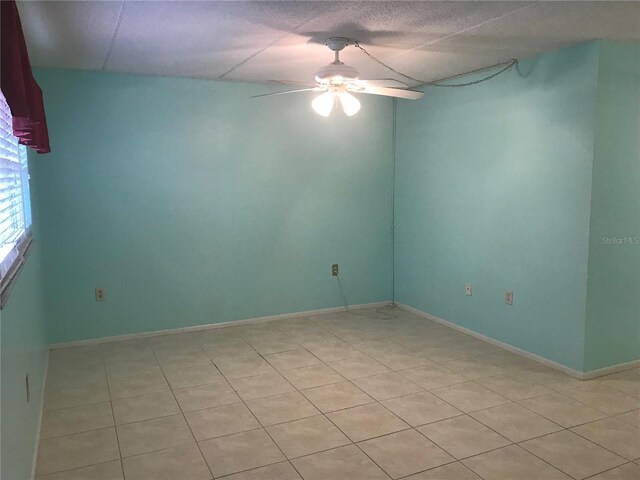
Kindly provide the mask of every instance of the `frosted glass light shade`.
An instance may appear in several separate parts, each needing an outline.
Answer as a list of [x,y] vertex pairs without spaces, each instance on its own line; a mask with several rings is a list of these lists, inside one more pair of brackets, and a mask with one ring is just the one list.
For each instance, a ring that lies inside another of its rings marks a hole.
[[346,92],[343,92],[339,94],[340,103],[344,111],[347,116],[352,116],[356,114],[360,110],[361,106],[359,100],[352,95]]
[[330,92],[325,92],[317,97],[313,100],[311,105],[315,112],[322,116],[327,117],[329,116],[333,108],[335,101],[334,94]]

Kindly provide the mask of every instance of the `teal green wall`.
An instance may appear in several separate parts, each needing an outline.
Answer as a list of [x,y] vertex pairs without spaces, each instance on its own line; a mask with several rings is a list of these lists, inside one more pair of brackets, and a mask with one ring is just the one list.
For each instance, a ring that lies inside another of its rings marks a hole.
[[[1,381],[0,410],[1,422],[0,426],[1,446],[0,478],[4,480],[25,480],[30,479],[36,445],[36,436],[39,424],[48,346],[45,317],[44,290],[40,245],[37,238],[34,246],[21,272],[5,307],[0,313],[0,333]],[[26,401],[25,375],[29,374],[31,393],[30,402]]]
[[[266,91],[264,86],[181,79],[41,69],[36,74],[45,93],[53,153],[30,162],[37,242],[0,317],[2,478],[23,480],[31,476],[48,344],[338,306],[342,300],[328,266],[338,261],[346,294],[352,304],[392,299],[392,184],[393,172],[392,111],[389,99],[365,98],[359,116],[324,119],[312,113],[307,95],[251,100],[247,97]],[[640,358],[640,246],[633,240],[640,235],[639,46],[603,42],[582,45],[522,62],[520,68],[481,85],[463,89],[430,89],[420,102],[398,102],[395,201],[395,299],[401,302],[568,366],[585,371]],[[105,287],[108,300],[95,303],[93,288]],[[32,400],[25,402],[24,377],[30,373]],[[602,238],[631,237],[631,244],[603,243]],[[503,289],[514,290],[514,306],[503,304]],[[464,282],[473,283],[473,297],[464,296]]]
[[[398,102],[395,201],[395,300],[578,370],[583,368],[591,183],[593,162],[598,71],[598,43],[589,43],[523,61],[519,67],[491,81],[463,89],[428,88],[419,102]],[[513,306],[504,304],[504,289],[514,290]],[[465,281],[473,284],[473,297],[464,296]]]
[[[335,279],[330,276],[330,265],[337,261],[348,301],[353,304],[391,300],[392,126],[391,100],[367,97],[358,116],[319,117],[310,108],[312,96],[305,94],[256,99],[248,98],[271,88],[258,85],[61,70],[37,70],[36,75],[45,97],[52,151],[45,162],[38,162],[32,176],[40,211],[50,302],[50,339],[52,343],[181,327],[338,306],[343,303]],[[106,302],[94,301],[94,287],[106,288]]]
[[602,42],[599,56],[597,127],[593,170],[588,281],[585,358],[585,369],[589,370],[640,359],[640,45]]

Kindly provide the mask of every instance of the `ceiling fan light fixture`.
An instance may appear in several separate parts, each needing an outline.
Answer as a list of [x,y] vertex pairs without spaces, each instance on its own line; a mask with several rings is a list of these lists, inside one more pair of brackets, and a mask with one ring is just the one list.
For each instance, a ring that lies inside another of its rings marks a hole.
[[325,117],[329,116],[333,108],[335,102],[335,98],[333,92],[325,92],[314,99],[311,104],[314,111],[318,114]]
[[356,114],[360,110],[361,106],[360,101],[355,97],[349,93],[345,91],[338,94],[341,105],[346,115],[350,117]]
[[318,83],[328,85],[339,85],[357,80],[359,75],[358,71],[353,67],[340,62],[336,63],[335,62],[321,68],[321,69],[316,72],[315,79]]

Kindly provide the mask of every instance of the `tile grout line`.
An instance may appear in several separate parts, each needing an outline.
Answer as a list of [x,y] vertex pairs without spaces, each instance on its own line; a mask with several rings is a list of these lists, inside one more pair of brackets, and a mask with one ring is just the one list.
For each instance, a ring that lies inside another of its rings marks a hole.
[[[322,416],[344,435],[346,439],[350,441],[350,445],[354,445],[360,451],[368,458],[386,474],[391,478],[393,478],[372,459],[358,446],[356,442],[355,442],[344,432],[330,419],[326,413],[321,410],[314,404],[315,408],[320,412],[318,416]],[[297,469],[289,457],[286,456],[280,447],[275,440],[268,431],[264,425],[263,426],[264,430],[271,439],[278,447],[284,456],[289,462],[296,471],[301,478],[304,478],[300,471]],[[320,365],[323,365],[330,369],[334,371],[325,361],[318,357],[304,345],[301,345],[301,347],[315,357],[321,362]],[[313,404],[313,402],[307,398],[301,390],[290,382],[289,382],[296,392],[297,392],[303,396],[307,401]],[[334,449],[341,448],[349,445],[342,445],[344,446],[335,447],[330,449],[324,450],[325,451],[329,451]],[[305,456],[317,455],[316,454],[324,452],[320,451],[318,452],[313,452]],[[348,382],[357,389],[360,390],[360,389],[347,379],[344,380]],[[290,423],[291,421],[286,422],[283,422],[278,425],[281,425],[285,423]],[[284,375],[282,374],[280,375],[288,381]],[[294,459],[305,457],[303,456],[299,457],[295,457]],[[309,388],[317,388],[321,386],[311,387]],[[262,424],[258,418],[258,422],[262,425]],[[335,382],[337,383],[343,383],[342,382]],[[350,408],[348,407],[342,410]],[[338,371],[337,373],[341,376]],[[333,384],[327,384],[330,385],[335,385]],[[299,368],[304,368],[303,366]],[[377,402],[374,400],[375,404]],[[293,422],[297,420],[292,420]],[[327,385],[322,385],[325,386]],[[311,417],[306,417],[309,418]]]
[[[160,366],[164,379],[168,386],[179,410],[183,420],[187,426],[191,435],[200,454],[211,476],[211,480],[215,478],[211,469],[205,457],[189,423],[186,418],[181,406],[167,378],[164,370],[158,359],[157,355],[152,344],[151,348],[153,353],[156,360]],[[204,354],[204,350],[199,346],[203,352]],[[148,453],[153,453],[151,452],[145,452]]]
[[[480,382],[486,378],[493,378],[499,376],[507,375],[518,376],[522,374],[521,372],[538,369],[541,366],[534,366],[536,367],[518,368],[514,370],[509,369],[504,371],[504,373],[482,377],[471,377],[464,382],[460,383],[472,382],[504,398],[509,401],[505,405],[516,405],[529,411],[533,414],[545,419],[557,425],[554,421],[540,414],[521,404],[523,401],[548,395],[558,395],[565,396],[573,401],[598,411],[598,410],[570,396],[566,395],[565,391],[555,389],[531,379],[527,379],[537,385],[541,385],[546,388],[550,389],[553,392],[517,400],[505,396],[499,392],[487,385]],[[630,463],[634,463],[634,459],[629,461],[624,457],[593,441],[571,430],[572,428],[602,420],[613,418],[623,422],[627,425],[634,427],[634,424],[618,418],[618,416],[637,410],[634,408],[622,412],[611,414],[602,412],[604,416],[603,418],[590,421],[577,425],[566,427],[559,424],[560,430],[527,439],[520,442],[512,442],[511,445],[516,445],[523,449],[532,455],[541,460],[545,463],[550,465],[554,468],[563,471],[549,462],[528,451],[527,449],[520,446],[520,444],[534,439],[561,432],[567,430],[579,436],[589,442],[614,454],[625,461],[624,463],[613,468]],[[275,355],[279,353],[284,353],[299,349],[304,350],[311,355],[314,355],[301,343],[298,347],[288,350],[284,350],[262,354],[256,351],[257,355],[269,363],[276,373],[288,383],[297,393],[301,394],[306,398],[302,390],[307,390],[311,388],[316,388],[329,385],[333,385],[334,383],[315,387],[310,387],[306,389],[300,389],[294,385],[291,384],[284,376],[283,371],[293,369],[277,369],[264,355]],[[387,365],[375,358],[370,356],[370,354],[346,340],[340,335],[352,335],[351,332],[354,329],[349,329],[336,332],[331,330],[333,324],[329,324],[328,328],[321,328],[331,335],[358,351],[363,355],[377,363],[384,365],[389,368]],[[169,383],[166,374],[165,369],[159,361],[154,346],[151,342],[146,342],[150,345],[163,376],[164,380],[169,386],[173,397],[177,404],[183,418],[190,430],[192,436],[196,442],[197,445],[198,443],[188,422],[186,422],[185,414],[176,397],[173,389]],[[117,435],[117,426],[115,420],[115,413],[113,407],[113,400],[111,396],[111,388],[106,371],[105,369],[104,372],[111,409],[112,417],[114,424],[114,428],[116,431],[116,439],[118,443],[118,447],[120,456],[120,461],[121,469],[123,469],[122,460],[122,455],[120,450],[119,439]],[[412,429],[417,431],[417,433],[433,442],[437,446],[446,452],[446,449],[442,449],[439,445],[417,429],[424,425],[447,420],[445,418],[414,427],[410,426],[409,428],[395,432],[381,435],[367,439],[362,440],[362,442],[404,431]],[[295,469],[291,462],[282,451],[279,446],[266,430],[266,428],[255,415],[248,406],[242,396],[239,396],[240,400],[262,427],[269,436],[273,442],[280,450],[284,457],[292,466]],[[229,383],[230,383],[226,376],[220,371],[218,367],[204,349],[203,343],[196,342],[195,345],[197,345],[199,350],[205,354],[208,358],[209,362],[207,365],[212,365],[222,376]],[[379,373],[372,375],[367,375],[355,378],[345,378],[340,382],[335,382],[337,383],[348,382],[355,388],[361,391],[361,390],[358,386],[354,384],[354,380],[373,377],[379,375],[384,375],[385,373]],[[425,358],[433,364],[441,366],[448,369],[447,365],[431,359],[427,356],[419,353],[419,349],[415,350],[410,350],[409,356],[415,354],[417,356]],[[357,407],[357,406],[353,407],[347,407],[326,413],[321,411],[318,415],[322,415],[336,428],[344,434],[344,432],[336,425],[333,422],[328,416],[328,414],[345,410]],[[410,370],[416,368],[422,368],[419,366],[400,370],[391,367],[391,371],[386,373],[386,374],[390,374],[394,373],[399,375],[411,383],[414,383],[402,374],[403,371]],[[247,340],[242,336],[243,341],[255,351],[255,349],[251,342],[256,343],[260,343],[260,337]],[[615,387],[616,386],[602,385],[607,388],[630,397],[637,397],[634,395],[630,395],[626,392]],[[93,402],[95,403],[64,407],[57,409],[49,410],[53,411],[80,407],[88,405],[94,405],[98,403],[104,403],[102,402]],[[372,402],[364,405],[379,405],[388,410],[388,408],[381,402],[384,400],[378,400],[372,397]],[[423,385],[415,384],[420,388],[422,392],[427,392],[439,398],[441,398],[431,390],[422,386]],[[473,412],[463,412],[458,416],[465,415],[474,418],[471,414],[496,407],[492,406],[485,409],[478,410]],[[331,370],[336,371],[330,365],[323,360],[319,359],[321,365],[325,366]],[[185,365],[184,367],[176,368],[174,370],[180,370],[186,368],[196,368],[201,365]],[[353,356],[340,359],[331,360],[331,362],[338,362],[356,357]],[[471,356],[474,357],[485,355],[491,355],[495,353],[503,353],[499,351],[495,352],[475,355]],[[348,440],[362,451],[363,450],[359,448],[358,443],[354,442],[345,434]],[[276,325],[276,327],[283,335],[287,336],[287,332],[282,332],[282,327]],[[417,393],[408,394],[398,397],[392,397],[395,398],[400,398],[416,394],[421,392],[415,392]],[[434,388],[433,389],[444,388],[460,384],[456,384],[452,385],[447,385]],[[150,394],[142,394],[131,397],[124,397],[127,398],[133,398]],[[283,394],[281,393],[267,396],[268,397],[260,397],[260,399]],[[486,424],[486,427],[498,434],[499,433]],[[484,454],[489,452],[483,452],[483,453],[465,458],[460,460]],[[461,462],[452,455],[451,455],[455,462]],[[104,370],[105,359],[103,356],[102,361]],[[233,385],[229,386],[237,393],[237,391]],[[440,399],[445,403],[451,405],[445,399]],[[196,386],[191,385],[183,388],[192,388]],[[321,452],[315,452],[308,455],[313,455]],[[381,468],[373,459],[372,462]],[[293,340],[294,343],[298,343],[299,340]],[[84,432],[75,432],[73,435]],[[327,450],[332,450],[339,447],[335,447]],[[164,418],[164,416],[159,417],[153,417],[156,418]],[[397,344],[404,348],[401,343]],[[303,366],[295,368],[305,368]],[[289,421],[279,423],[289,423]],[[201,455],[204,457],[201,450],[200,451]],[[368,457],[367,453],[362,452]],[[315,342],[319,344],[324,342]],[[501,447],[496,450],[507,447]],[[107,462],[98,462],[102,464]],[[594,380],[601,384],[598,380]],[[137,422],[129,422],[133,424]],[[152,452],[144,452],[148,454]],[[243,378],[250,378],[248,377],[240,377]],[[415,347],[408,347],[411,349]],[[396,415],[392,412],[391,412],[394,416]],[[476,421],[483,422],[476,419]],[[308,416],[303,418],[309,418]],[[449,418],[455,418],[454,416]],[[110,428],[109,426],[104,428]],[[214,438],[220,438],[219,436]],[[301,458],[300,456],[295,458]],[[438,468],[437,466],[432,468]],[[341,375],[338,371],[337,373]],[[452,406],[456,408],[455,405]],[[209,469],[211,474],[211,470]]]
[[111,396],[110,385],[108,379],[106,365],[106,361],[101,351],[101,357],[102,363],[104,370],[105,379],[107,387],[107,393],[109,397],[109,401],[112,419],[113,421],[114,436],[115,435],[119,458],[118,459],[120,466],[120,470],[123,476],[123,480],[125,478],[124,469],[122,459],[122,455],[116,422],[115,418],[115,414],[113,406],[113,401]]
[[[229,379],[222,373],[216,365],[216,367],[221,375],[225,378],[238,397],[242,402],[245,407],[251,414],[258,423],[261,428],[270,439],[272,443],[276,446],[282,455],[285,460],[284,461],[288,462],[300,476],[302,479],[302,475],[298,471],[282,449],[273,438],[266,428],[258,418],[247,404],[245,400],[231,383]],[[243,471],[248,471],[257,468],[261,468],[267,466],[276,464],[281,462],[274,462],[274,463],[257,467],[253,467]],[[262,359],[266,361],[261,353],[259,355]],[[231,472],[229,475],[235,474],[241,472]],[[292,385],[293,389],[295,387]]]

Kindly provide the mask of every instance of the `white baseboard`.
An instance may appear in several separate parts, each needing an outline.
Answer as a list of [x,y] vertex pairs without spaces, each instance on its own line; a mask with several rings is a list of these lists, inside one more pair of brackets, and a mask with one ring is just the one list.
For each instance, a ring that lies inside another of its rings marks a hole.
[[[393,305],[422,317],[436,322],[484,341],[488,343],[560,371],[578,379],[586,380],[635,368],[640,367],[640,360],[633,361],[586,372],[581,372],[546,358],[492,338],[404,304],[388,301],[354,305],[350,309],[376,308]],[[56,349],[99,344],[104,343],[165,335],[170,334],[183,333],[221,328],[239,325],[254,324],[299,317],[307,317],[346,311],[345,307],[333,307],[329,308],[260,317],[209,324],[146,332],[59,343],[50,345],[50,349]]]
[[492,338],[456,324],[401,303],[393,303],[397,306],[417,315],[436,322],[484,341],[488,343],[537,362],[560,371],[578,379],[587,380],[638,367],[640,366],[640,360],[625,363],[586,372],[579,371],[566,366],[546,358]]
[[[299,317],[306,317],[346,311],[345,307],[332,307],[328,308],[268,316],[251,318],[217,323],[146,332],[123,335],[112,336],[99,338],[51,344],[49,349],[56,349],[91,345],[110,342],[144,338],[177,333],[183,333],[227,327],[240,325],[261,323]],[[366,308],[377,308],[392,305],[391,301],[353,305],[348,308],[354,310]]]
[[544,365],[561,371],[576,378],[582,379],[582,372],[573,369],[553,361],[511,345],[497,340],[456,324],[427,313],[404,304],[396,303],[397,306],[417,315],[436,322],[484,341],[490,344],[539,362]]
[[42,423],[44,408],[45,392],[48,373],[49,356],[49,352],[47,349],[47,354],[44,372],[43,373],[42,387],[41,391],[38,423],[36,432],[35,443],[35,447],[32,462],[31,480],[35,480],[36,474],[37,463],[39,451]]
[[583,373],[583,379],[586,380],[595,378],[636,368],[640,367],[640,359],[632,361],[607,367],[597,369],[588,371]]

